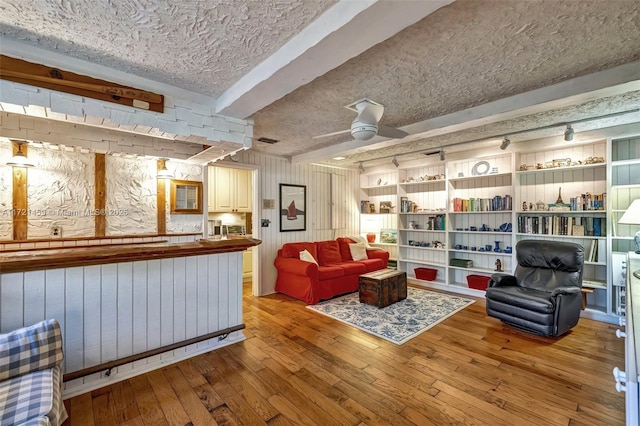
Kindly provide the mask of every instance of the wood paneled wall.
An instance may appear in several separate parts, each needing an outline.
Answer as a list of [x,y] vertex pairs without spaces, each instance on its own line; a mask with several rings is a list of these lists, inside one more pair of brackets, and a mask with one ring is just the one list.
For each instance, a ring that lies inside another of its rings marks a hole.
[[[55,318],[61,323],[65,356],[64,371],[68,373],[191,338],[242,324],[242,252],[220,254],[47,270],[22,273],[0,274],[0,332],[4,333],[49,318]],[[168,362],[244,339],[242,332],[235,332],[227,340],[219,342],[217,338],[115,368],[108,378],[101,372],[65,383],[65,395],[71,395],[102,386],[107,382],[141,373]]]
[[[276,270],[273,264],[278,251],[284,243],[299,241],[318,241],[334,239],[338,237],[359,234],[359,175],[357,171],[302,164],[292,164],[284,159],[256,154],[248,150],[237,154],[238,162],[258,166],[259,185],[257,189],[260,199],[253,212],[259,223],[261,219],[270,219],[270,226],[253,228],[253,237],[261,240],[262,244],[253,248],[259,255],[261,272],[259,280],[261,294],[269,294],[274,292],[276,277]],[[278,212],[279,192],[279,183],[306,185],[308,205],[307,230],[303,232],[279,232],[279,216]],[[345,214],[342,228],[332,230],[325,215],[326,209],[316,210],[313,205],[328,204],[331,185],[323,185],[325,193],[318,193],[321,189],[314,183],[317,173],[332,174],[344,180],[343,192],[334,193],[334,201],[343,203]],[[276,209],[262,209],[262,199],[274,199],[276,205]],[[316,224],[320,224],[322,229],[316,229]]]

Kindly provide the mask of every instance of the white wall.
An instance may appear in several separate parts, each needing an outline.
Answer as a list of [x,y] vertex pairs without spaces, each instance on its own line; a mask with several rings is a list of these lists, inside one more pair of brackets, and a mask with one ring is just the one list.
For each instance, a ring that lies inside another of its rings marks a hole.
[[[284,243],[300,241],[318,241],[334,239],[341,236],[358,235],[359,231],[359,203],[358,199],[359,183],[359,173],[356,171],[332,168],[315,165],[293,165],[288,161],[284,159],[256,154],[249,150],[237,154],[237,162],[257,166],[259,175],[257,191],[258,204],[254,206],[253,216],[258,225],[253,227],[253,236],[263,242],[253,250],[258,252],[261,272],[259,279],[260,291],[262,295],[274,293],[277,272],[273,264],[278,251]],[[314,172],[332,173],[344,176],[346,184],[344,194],[339,195],[347,207],[344,229],[335,230],[329,229],[317,230],[315,224],[322,222],[316,200],[326,199],[323,194],[314,193]],[[307,218],[306,231],[294,232],[279,232],[279,187],[280,183],[300,185],[305,185],[307,192]],[[274,199],[276,209],[262,209],[262,199]],[[267,219],[271,222],[269,227],[260,227],[260,219]]]
[[[28,229],[28,239],[51,239],[53,226],[62,230],[62,238],[95,237],[95,216],[91,213],[95,208],[95,154],[84,149],[37,143],[31,143],[28,148],[28,158],[35,163],[35,167],[28,169],[28,207],[30,211]],[[157,234],[157,159],[115,153],[106,155],[106,179],[107,183],[106,206],[106,236]],[[0,241],[12,239],[12,167],[1,165],[0,171]],[[203,215],[169,214],[170,188],[166,184],[167,233],[191,233],[202,232]],[[175,160],[166,163],[176,179],[203,182],[203,167],[196,165]],[[4,164],[11,156],[11,142],[0,138],[0,164]]]

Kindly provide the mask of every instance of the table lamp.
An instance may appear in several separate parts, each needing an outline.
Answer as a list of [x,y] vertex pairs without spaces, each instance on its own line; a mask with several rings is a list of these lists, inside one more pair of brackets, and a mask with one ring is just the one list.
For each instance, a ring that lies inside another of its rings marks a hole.
[[[627,209],[618,222],[620,224],[640,225],[640,199],[635,199]],[[640,230],[635,235],[634,239],[636,246],[636,254],[640,254]]]

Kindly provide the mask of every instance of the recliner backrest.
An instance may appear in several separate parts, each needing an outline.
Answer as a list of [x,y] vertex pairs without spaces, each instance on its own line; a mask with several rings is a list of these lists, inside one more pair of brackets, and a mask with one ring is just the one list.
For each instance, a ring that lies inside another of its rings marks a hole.
[[550,291],[560,286],[574,286],[581,287],[584,256],[584,250],[582,246],[576,243],[538,240],[523,240],[516,243],[516,255],[518,263],[514,274],[520,286],[530,288]]

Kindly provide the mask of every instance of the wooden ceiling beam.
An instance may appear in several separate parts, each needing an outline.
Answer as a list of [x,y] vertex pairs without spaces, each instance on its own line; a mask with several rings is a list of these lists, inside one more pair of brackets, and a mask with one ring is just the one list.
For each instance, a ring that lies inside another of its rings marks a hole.
[[0,55],[0,78],[7,80],[24,84],[72,94],[133,107],[162,113],[164,108],[164,96],[154,93],[107,81],[94,78],[22,60]]

